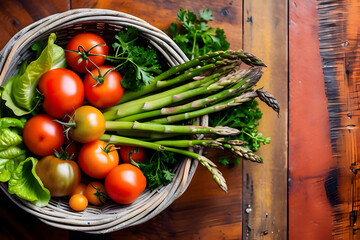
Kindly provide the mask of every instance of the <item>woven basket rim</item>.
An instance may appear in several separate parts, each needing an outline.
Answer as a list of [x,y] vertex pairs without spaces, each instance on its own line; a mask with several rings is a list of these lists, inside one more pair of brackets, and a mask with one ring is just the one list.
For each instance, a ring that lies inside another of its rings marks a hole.
[[[111,211],[112,205],[105,205],[104,210],[97,208],[89,208],[88,212],[82,213],[77,213],[70,211],[64,207],[62,202],[51,202],[50,206],[41,208],[8,193],[6,184],[1,183],[0,187],[11,200],[18,206],[29,213],[36,216],[42,221],[52,226],[69,230],[82,231],[90,233],[106,233],[142,223],[152,218],[165,209],[174,201],[184,193],[190,183],[199,162],[188,158],[180,163],[178,171],[176,171],[177,177],[171,184],[161,187],[153,192],[147,191],[140,196],[138,200],[128,206],[119,206],[115,213]],[[112,26],[126,27],[131,26],[137,27],[142,36],[148,39],[150,43],[164,55],[171,66],[182,63],[189,60],[178,46],[164,32],[148,23],[140,18],[127,13],[117,11],[108,9],[101,9],[81,8],[54,14],[39,20],[25,27],[13,36],[0,52],[0,84],[3,84],[14,72],[23,53],[29,49],[26,47],[35,42],[38,38],[47,34],[55,29],[65,27],[69,28],[74,24],[89,24],[91,20],[95,20],[101,23],[112,24]],[[137,203],[144,199],[148,201],[155,198],[155,202],[145,207],[139,207]],[[124,218],[125,213],[117,213],[124,210],[125,207],[133,210],[132,214]],[[207,116],[198,119],[202,125],[207,125]],[[87,218],[92,214],[100,218]],[[201,154],[202,149],[198,149]],[[101,218],[103,213],[104,218]]]

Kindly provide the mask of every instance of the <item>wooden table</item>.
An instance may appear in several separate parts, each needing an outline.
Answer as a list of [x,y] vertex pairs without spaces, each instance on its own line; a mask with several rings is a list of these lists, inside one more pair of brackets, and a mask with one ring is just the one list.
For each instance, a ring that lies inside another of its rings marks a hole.
[[[31,23],[48,15],[76,8],[106,8],[126,12],[142,18],[160,29],[167,29],[170,23],[175,20],[178,9],[185,8],[197,13],[206,8],[211,8],[215,16],[211,25],[223,28],[233,49],[243,49],[254,54],[263,60],[268,66],[258,87],[263,86],[276,96],[281,106],[280,116],[261,104],[264,114],[260,129],[266,136],[271,136],[271,144],[264,146],[258,154],[262,156],[265,163],[261,165],[244,161],[242,165],[234,168],[219,167],[228,181],[229,193],[223,193],[212,181],[207,171],[199,166],[187,191],[167,209],[150,221],[141,225],[108,234],[104,238],[114,239],[195,239],[286,239],[288,232],[287,210],[288,152],[288,12],[288,2],[284,0],[265,1],[261,0],[219,0],[215,1],[195,0],[172,1],[156,0],[141,1],[119,0],[110,1],[102,0],[31,0],[1,0],[0,5],[1,34],[0,49],[19,30]],[[99,237],[54,228],[47,225],[21,210],[3,195],[0,199],[0,239],[74,239],[80,237],[94,238]],[[223,156],[225,152],[210,150],[206,156],[215,160]]]

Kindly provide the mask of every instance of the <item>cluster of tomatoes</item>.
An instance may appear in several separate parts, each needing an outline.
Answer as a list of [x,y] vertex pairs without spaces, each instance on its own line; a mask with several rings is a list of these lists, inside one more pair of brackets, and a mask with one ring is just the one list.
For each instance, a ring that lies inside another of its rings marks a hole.
[[[89,203],[99,205],[110,199],[118,203],[127,204],[136,200],[146,186],[146,180],[141,170],[130,163],[131,154],[138,155],[138,162],[145,159],[144,149],[127,146],[114,146],[98,139],[105,133],[105,120],[100,110],[115,105],[122,97],[124,90],[120,82],[122,77],[112,66],[104,65],[108,49],[104,40],[98,35],[91,33],[81,33],[71,38],[66,48],[66,58],[70,69],[60,68],[51,69],[40,77],[38,89],[43,97],[42,104],[43,113],[34,116],[27,121],[23,131],[23,140],[28,149],[34,154],[40,158],[36,166],[36,172],[46,188],[50,191],[51,196],[56,197],[70,196],[69,204],[72,209],[79,211],[85,209]],[[83,180],[86,175],[87,183]]]

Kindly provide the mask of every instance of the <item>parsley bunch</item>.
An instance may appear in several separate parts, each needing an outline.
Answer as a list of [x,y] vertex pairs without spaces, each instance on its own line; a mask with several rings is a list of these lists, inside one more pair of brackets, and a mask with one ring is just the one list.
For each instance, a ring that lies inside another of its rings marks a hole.
[[180,9],[177,14],[177,19],[181,24],[179,29],[177,23],[172,23],[170,26],[170,31],[167,32],[177,44],[185,53],[190,60],[204,54],[211,52],[222,50],[227,50],[230,44],[226,41],[226,37],[223,29],[219,28],[215,29],[207,25],[207,21],[212,21],[213,19],[212,11],[210,9],[206,9],[201,12],[197,18],[196,14],[188,10]]
[[171,152],[159,151],[155,151],[153,155],[149,158],[147,158],[145,162],[136,162],[137,165],[141,170],[144,174],[147,180],[147,188],[153,190],[160,186],[169,184],[172,180],[174,175],[173,168],[177,162],[177,158],[175,154]]
[[107,60],[118,63],[117,69],[122,73],[123,80],[121,82],[122,86],[127,89],[132,90],[137,90],[148,84],[153,81],[153,75],[161,73],[161,66],[158,60],[156,51],[146,46],[142,46],[139,40],[139,35],[137,29],[133,27],[129,27],[127,30],[123,30],[118,33],[115,37],[118,41],[113,43],[112,46],[114,50],[114,54],[110,56],[107,56]]
[[[239,129],[241,133],[235,137],[237,139],[242,140],[246,142],[243,146],[249,149],[254,152],[258,151],[262,144],[266,144],[270,143],[270,137],[265,137],[256,129],[262,116],[262,112],[258,107],[258,103],[256,100],[252,100],[236,107],[227,109],[221,112],[221,114],[209,114],[209,126],[226,126]],[[232,138],[234,140],[234,137],[228,137],[228,139]]]

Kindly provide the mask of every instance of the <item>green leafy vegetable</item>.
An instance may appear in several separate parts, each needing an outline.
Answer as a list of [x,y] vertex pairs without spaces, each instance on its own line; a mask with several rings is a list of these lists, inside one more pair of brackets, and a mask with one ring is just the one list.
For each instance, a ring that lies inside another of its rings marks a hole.
[[178,162],[175,154],[171,152],[160,151],[156,151],[152,156],[152,157],[148,159],[144,162],[137,162],[138,167],[142,170],[147,180],[147,188],[153,190],[160,186],[169,184],[172,181],[174,174],[172,170],[174,166]]
[[[65,51],[59,46],[54,43],[56,39],[56,35],[53,32],[49,37],[47,45],[38,58],[30,63],[28,66],[26,62],[21,65],[19,72],[8,80],[3,87],[2,95],[2,99],[6,101],[5,105],[11,109],[18,117],[29,113],[33,111],[39,102],[37,98],[37,94],[36,87],[41,76],[47,71],[54,68],[66,67]],[[40,44],[34,48],[37,49],[41,49]]]
[[19,197],[23,199],[27,200],[38,206],[42,207],[47,205],[50,199],[50,192],[43,185],[40,179],[37,175],[35,169],[38,160],[34,158],[30,157],[20,163],[12,174],[12,175],[8,183],[8,190],[10,194],[15,194]]
[[168,32],[167,32],[184,52],[188,57],[189,59],[193,59],[201,55],[205,54],[209,52],[213,52],[221,50],[227,50],[230,44],[226,41],[226,37],[223,29],[217,28],[215,29],[207,25],[207,21],[212,21],[213,19],[212,11],[209,9],[202,10],[204,11],[199,14],[199,19],[196,14],[188,10],[180,9],[177,15],[177,19],[181,24],[179,29],[177,23],[172,23]]
[[[256,129],[262,116],[262,112],[258,107],[258,102],[255,100],[253,100],[240,105],[237,107],[228,109],[221,112],[221,114],[209,114],[209,126],[228,126],[234,128],[240,129],[240,134],[235,137],[237,139],[242,140],[246,142],[243,146],[249,149],[254,152],[258,151],[262,144],[266,144],[270,143],[270,137],[265,138],[262,133],[261,133]],[[233,137],[227,137],[227,140],[235,138]]]
[[22,149],[22,138],[20,134],[24,126],[26,121],[24,118],[20,119],[6,117],[0,119],[0,181],[7,182],[11,177],[12,172],[13,172],[18,164],[25,159],[26,150]]
[[47,42],[43,41],[39,41],[39,42],[34,43],[31,47],[32,50],[36,52],[36,58],[40,57],[40,56],[42,52],[45,48],[47,46]]
[[153,75],[161,72],[161,67],[158,61],[156,52],[152,49],[142,46],[137,43],[139,38],[137,29],[133,27],[130,27],[126,30],[120,31],[115,37],[118,41],[118,42],[113,43],[114,52],[114,56],[107,56],[108,60],[119,63],[117,67],[122,73],[123,78],[121,82],[123,87],[129,90],[137,90],[141,88],[145,85],[147,85],[153,81]]

